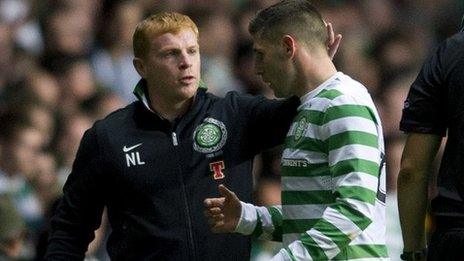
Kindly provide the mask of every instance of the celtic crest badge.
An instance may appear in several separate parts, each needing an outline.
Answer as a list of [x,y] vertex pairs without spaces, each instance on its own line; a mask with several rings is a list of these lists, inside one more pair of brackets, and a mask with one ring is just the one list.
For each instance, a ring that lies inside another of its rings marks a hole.
[[206,118],[203,123],[198,126],[195,130],[193,135],[194,143],[194,150],[204,153],[211,153],[220,150],[224,145],[226,141],[227,137],[227,131],[225,126],[223,122],[217,120],[212,118]]
[[308,125],[307,121],[305,117],[302,117],[298,122],[296,126],[295,131],[294,137],[295,141],[297,141],[303,137],[305,132]]

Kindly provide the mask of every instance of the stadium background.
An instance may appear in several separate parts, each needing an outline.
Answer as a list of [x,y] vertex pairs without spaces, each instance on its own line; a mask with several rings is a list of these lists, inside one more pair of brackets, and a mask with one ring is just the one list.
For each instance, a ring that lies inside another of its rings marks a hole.
[[[227,91],[274,96],[254,73],[250,38],[247,32],[248,22],[258,10],[276,1],[270,0],[137,0],[129,1],[91,0],[0,0],[0,245],[25,260],[37,258],[43,254],[50,212],[70,169],[83,132],[96,120],[134,100],[132,89],[139,78],[132,65],[132,34],[136,24],[150,13],[161,11],[178,11],[189,15],[199,25],[202,62],[202,76],[212,92],[223,96]],[[398,260],[402,245],[396,207],[396,178],[405,137],[398,129],[402,106],[408,90],[425,58],[441,40],[457,32],[464,9],[464,1],[452,0],[333,0],[313,2],[322,12],[326,20],[332,22],[336,32],[343,35],[342,44],[334,60],[339,70],[364,83],[374,98],[383,121],[387,152],[388,188],[388,243],[392,260]],[[279,148],[257,156],[254,172],[256,184],[255,202],[259,204],[279,204]],[[88,259],[106,260],[104,241],[110,229],[106,224],[99,232],[88,253]],[[253,248],[253,260],[267,260],[280,244],[256,242]],[[429,230],[433,229],[433,217],[427,222]],[[429,196],[434,194],[432,178]]]

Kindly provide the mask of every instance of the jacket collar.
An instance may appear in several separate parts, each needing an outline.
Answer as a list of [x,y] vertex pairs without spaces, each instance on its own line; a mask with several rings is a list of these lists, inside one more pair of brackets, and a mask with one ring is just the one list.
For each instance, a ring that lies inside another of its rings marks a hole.
[[[139,115],[138,112],[136,118],[142,117],[138,124],[154,126],[152,124],[158,125],[161,122],[166,125],[169,130],[180,131],[184,129],[186,125],[190,123],[200,111],[205,103],[207,95],[206,94],[207,88],[205,83],[201,81],[191,108],[185,114],[171,122],[170,122],[165,119],[155,111],[150,108],[149,103],[147,82],[143,79],[141,79],[135,88],[133,92],[140,102],[140,106],[137,106],[138,110],[141,110]],[[146,116],[152,117],[152,119],[157,119],[154,121],[146,121]]]
[[[154,113],[156,113],[150,108],[149,103],[150,105],[148,98],[148,89],[146,80],[142,78],[137,84],[134,89],[133,93],[137,98],[138,100],[142,102],[145,108]],[[199,89],[203,89],[205,90],[207,89],[207,85],[200,79],[199,84]]]

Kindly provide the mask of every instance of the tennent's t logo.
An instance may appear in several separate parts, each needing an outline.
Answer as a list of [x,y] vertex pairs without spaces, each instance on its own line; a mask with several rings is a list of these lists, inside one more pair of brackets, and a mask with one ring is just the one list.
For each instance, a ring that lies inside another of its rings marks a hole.
[[142,143],[140,143],[130,147],[123,146],[123,152],[127,154],[125,154],[126,158],[126,163],[128,168],[129,167],[139,165],[143,165],[146,163],[142,161],[141,161],[139,152],[138,151],[132,152],[131,151],[136,148],[142,145]]
[[225,176],[222,171],[225,168],[224,161],[218,161],[209,164],[210,168],[210,170],[214,172],[213,178],[216,180],[221,179],[223,179]]

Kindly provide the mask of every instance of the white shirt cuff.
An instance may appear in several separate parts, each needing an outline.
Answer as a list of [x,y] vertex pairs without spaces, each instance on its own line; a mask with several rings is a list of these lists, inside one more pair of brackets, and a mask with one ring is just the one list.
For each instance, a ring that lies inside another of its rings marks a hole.
[[234,231],[235,232],[245,235],[249,235],[252,234],[256,226],[258,215],[257,217],[257,212],[254,205],[253,204],[245,203],[241,201],[240,203],[241,205],[241,215],[238,223]]

